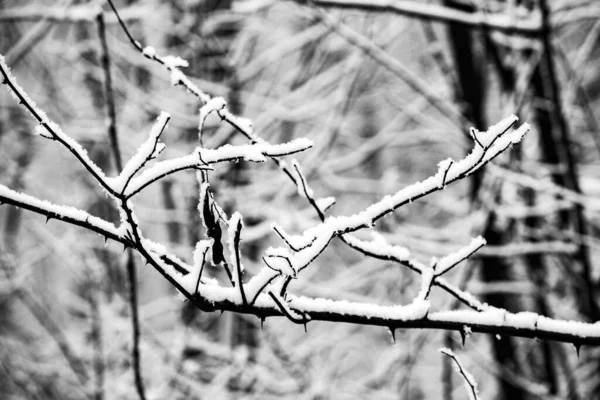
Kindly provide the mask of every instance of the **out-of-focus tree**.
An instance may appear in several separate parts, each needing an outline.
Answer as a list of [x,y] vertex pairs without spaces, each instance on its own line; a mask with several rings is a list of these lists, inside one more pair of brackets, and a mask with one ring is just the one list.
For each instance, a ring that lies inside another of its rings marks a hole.
[[[599,54],[600,6],[587,1],[362,1],[354,0],[270,1],[3,1],[0,10],[0,49],[5,90],[0,96],[0,227],[0,393],[2,398],[64,399],[173,398],[467,398],[453,365],[476,396],[470,370],[484,399],[593,398],[599,384],[600,353],[588,345],[599,345],[596,253],[598,236],[597,176],[600,136],[597,108],[600,77],[593,65]],[[510,148],[528,128],[505,116],[513,114],[532,125],[523,143]],[[441,346],[461,351],[462,362],[448,349],[444,361],[435,350]],[[57,207],[23,196],[20,192],[79,210]]]

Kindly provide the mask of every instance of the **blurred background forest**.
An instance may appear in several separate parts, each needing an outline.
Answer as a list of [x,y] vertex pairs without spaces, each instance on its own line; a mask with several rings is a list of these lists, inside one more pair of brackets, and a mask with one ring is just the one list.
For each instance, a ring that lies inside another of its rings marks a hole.
[[[431,175],[442,158],[460,158],[473,147],[468,128],[484,129],[513,112],[534,127],[524,141],[473,177],[401,209],[376,226],[389,243],[405,246],[423,260],[449,253],[481,233],[489,244],[449,277],[453,282],[494,306],[570,320],[599,321],[600,250],[600,1],[586,0],[300,1],[246,0],[124,0],[115,2],[134,37],[162,54],[174,54],[190,61],[185,73],[208,94],[226,97],[232,112],[253,120],[255,133],[274,144],[305,136],[316,142],[314,148],[297,156],[317,196],[336,196],[330,215],[354,213],[395,190]],[[394,346],[387,331],[380,328],[320,322],[308,325],[308,332],[280,317],[262,322],[254,316],[202,312],[179,300],[169,283],[136,257],[142,375],[147,399],[467,399],[461,379],[437,350],[441,346],[454,348],[474,376],[484,399],[600,399],[600,350],[584,346],[578,359],[572,345],[483,335],[468,337],[463,350],[459,334],[439,331],[398,330]],[[88,231],[4,205],[0,210],[0,399],[138,399],[131,367],[131,327],[125,253],[121,247]],[[21,84],[42,109],[86,148],[94,161],[106,170],[117,172],[110,150],[108,97],[114,97],[119,148],[126,160],[142,142],[161,109],[173,117],[162,138],[171,157],[188,153],[198,143],[198,99],[171,85],[169,74],[134,50],[105,1],[0,1],[0,50]],[[34,134],[35,121],[4,89],[0,95],[0,183],[53,202],[74,206],[115,222],[119,220],[111,204],[85,170],[64,149]],[[263,250],[279,241],[271,228],[274,221],[289,232],[300,232],[316,223],[319,217],[275,165],[242,163],[217,166],[210,182],[222,207],[244,213],[243,252],[248,270],[257,270]],[[306,277],[292,285],[295,292],[316,297],[403,304],[414,296],[419,276],[395,264],[367,258],[334,241]],[[197,210],[198,188],[193,172],[171,175],[137,199],[137,210],[144,233],[189,261],[196,241],[204,234]],[[204,126],[203,145],[209,148],[245,140],[212,115]],[[437,293],[433,300],[439,310],[460,307],[451,296]],[[112,93],[106,91],[106,64],[112,73]]]

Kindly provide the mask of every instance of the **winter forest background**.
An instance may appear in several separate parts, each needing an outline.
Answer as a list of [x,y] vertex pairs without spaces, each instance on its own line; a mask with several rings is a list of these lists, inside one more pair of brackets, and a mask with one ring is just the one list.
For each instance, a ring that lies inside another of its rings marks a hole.
[[[114,0],[127,32],[106,1],[0,1],[0,50],[4,83],[0,96],[0,203],[0,283],[0,399],[468,399],[473,391],[440,347],[452,349],[478,386],[480,399],[600,399],[600,328],[600,263],[600,2],[587,0],[372,0],[275,1],[271,0]],[[162,176],[132,197],[139,231],[153,242],[138,241],[127,204],[117,207],[109,191],[125,181],[110,177],[104,189],[91,172],[91,163],[111,177],[137,162],[157,171],[161,161],[187,156],[197,147],[215,150],[228,143],[238,147],[221,151],[231,162],[196,161],[195,167]],[[402,206],[384,218],[362,224],[353,239],[339,232],[305,270],[294,265],[326,235],[323,227],[296,252],[291,244],[302,242],[301,234],[330,216],[350,216],[416,182],[434,182],[429,195]],[[454,173],[470,151],[500,156],[464,179]],[[17,91],[27,94],[63,131],[38,123]],[[275,276],[251,305],[252,279],[264,271]],[[20,192],[81,211],[37,204]],[[108,221],[106,242],[91,214]],[[183,302],[177,284],[199,291]],[[64,133],[83,147],[71,146]],[[190,84],[202,91],[190,94]]]

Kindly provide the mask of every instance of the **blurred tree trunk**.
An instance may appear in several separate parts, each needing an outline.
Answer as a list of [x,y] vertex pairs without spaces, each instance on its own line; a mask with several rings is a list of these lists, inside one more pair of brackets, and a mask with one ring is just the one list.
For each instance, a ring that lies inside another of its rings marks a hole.
[[[455,24],[450,24],[448,29],[460,91],[459,97],[463,100],[463,115],[475,124],[476,128],[481,129],[489,125],[484,116],[485,102],[485,72],[487,60],[485,49],[485,37],[488,33],[483,30],[475,41],[475,33],[473,29]],[[499,340],[492,338],[492,346],[494,358],[500,367],[516,373],[520,370],[517,355],[516,345],[513,339],[508,337],[504,337]],[[481,272],[481,277],[484,283],[505,282],[512,280],[511,265],[504,258],[496,257],[484,257]],[[509,243],[512,236],[509,227],[500,225],[494,212],[490,210],[486,225],[482,234],[486,238],[488,245],[500,245]],[[494,306],[513,311],[519,310],[518,299],[508,294],[488,294],[485,298],[486,302]],[[501,398],[507,400],[524,400],[526,396],[523,390],[505,379],[501,379],[498,383]],[[478,171],[472,180],[471,195],[472,201],[476,201],[482,187],[483,173]],[[446,5],[466,11],[474,12],[473,6],[453,0],[445,0]],[[501,197],[498,192],[494,197],[500,201]]]
[[[536,123],[539,128],[540,143],[543,153],[542,161],[555,166],[553,178],[557,184],[577,193],[581,193],[577,165],[572,149],[572,140],[570,136],[569,129],[562,107],[557,75],[554,67],[553,52],[551,41],[550,12],[548,4],[545,0],[539,0],[543,18],[543,34],[542,38],[544,55],[535,71],[532,80],[534,96],[546,100],[550,107],[536,107]],[[592,268],[585,239],[588,234],[588,223],[585,218],[582,204],[574,204],[573,209],[561,212],[559,230],[567,230],[570,224],[575,235],[575,239],[578,244],[578,251],[577,256],[580,266],[578,273],[580,283],[576,289],[576,298],[579,310],[589,320],[594,322],[600,320],[600,309],[594,297],[594,287],[591,274]],[[584,295],[579,295],[582,290]]]

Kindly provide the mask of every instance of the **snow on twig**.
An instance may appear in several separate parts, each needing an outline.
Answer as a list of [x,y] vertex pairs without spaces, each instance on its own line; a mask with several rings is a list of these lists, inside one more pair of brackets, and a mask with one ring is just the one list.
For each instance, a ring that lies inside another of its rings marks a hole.
[[124,237],[122,229],[117,228],[114,224],[76,208],[68,206],[56,205],[46,200],[42,200],[27,194],[21,193],[13,190],[3,185],[0,185],[0,203],[12,204],[25,209],[44,215],[48,219],[52,218],[65,221],[75,225],[81,226],[96,232],[105,237],[122,242],[128,241]]
[[478,250],[484,246],[485,246],[486,242],[484,238],[480,236],[476,238],[472,239],[470,244],[455,252],[450,254],[439,260],[436,264],[436,276],[441,276],[449,271],[453,268],[458,264],[468,258]]
[[421,182],[418,182],[399,191],[395,194],[386,196],[380,201],[360,212],[351,216],[330,217],[321,224],[307,230],[303,235],[307,242],[312,241],[311,245],[297,252],[290,261],[297,272],[301,271],[321,253],[333,237],[339,235],[370,227],[379,219],[392,212],[399,207],[438,190],[448,184],[468,176],[512,145],[519,142],[530,128],[528,124],[524,124],[519,128],[511,132],[509,130],[518,118],[513,115],[504,119],[487,130],[480,140],[481,145],[476,145],[469,155],[459,161],[448,163],[433,176]]
[[80,162],[96,180],[101,186],[111,194],[115,195],[115,190],[108,184],[107,179],[104,173],[89,157],[86,150],[76,141],[64,132],[59,125],[49,119],[45,112],[38,108],[36,104],[19,85],[15,77],[11,74],[10,70],[5,61],[4,56],[0,53],[0,72],[2,75],[2,83],[7,86],[10,93],[18,102],[24,106],[40,125],[36,128],[36,132],[47,139],[56,140],[67,148]]
[[[508,132],[518,119],[514,114],[492,126],[478,138],[476,145],[470,154],[460,161],[447,160],[440,163],[438,171],[434,176],[403,189],[392,196],[386,196],[379,202],[352,216],[330,217],[321,224],[305,231],[301,238],[289,236],[276,226],[276,231],[296,252],[289,260],[292,269],[298,273],[308,266],[325,248],[334,236],[343,235],[367,227],[371,227],[376,220],[391,212],[402,205],[409,203],[434,191],[442,189],[447,184],[466,177],[504,151],[511,145],[519,142],[530,128],[528,124],[524,124],[514,131]],[[267,266],[249,282],[257,290],[263,290],[281,271],[271,266],[265,259]],[[435,277],[434,273],[424,268],[419,268],[419,272],[423,275],[423,285],[417,299],[423,300],[427,298]],[[312,192],[306,191],[307,183],[296,162],[294,166],[298,177],[295,181],[307,198],[312,199]],[[449,263],[455,259],[450,257],[443,266],[443,272],[447,272],[455,264]],[[253,298],[257,297],[261,292],[253,292]]]
[[179,171],[190,169],[206,169],[211,164],[228,161],[234,161],[242,159],[254,162],[263,162],[266,160],[265,156],[274,157],[292,154],[305,150],[313,146],[312,141],[300,138],[284,143],[275,145],[265,144],[251,144],[236,146],[227,144],[215,149],[196,148],[195,151],[188,155],[174,159],[159,162],[144,171],[130,181],[130,183],[124,193],[128,198],[135,195],[149,185],[164,177]]
[[[363,241],[350,234],[346,234],[342,237],[346,243],[364,254],[378,259],[394,261],[420,274],[429,267],[423,264],[419,261],[411,257],[408,249],[399,246],[391,245],[380,235],[373,232],[374,241]],[[442,288],[452,295],[464,304],[477,311],[484,311],[487,307],[468,292],[463,291],[448,282],[443,278],[435,275],[433,279],[433,284]]]
[[280,309],[283,314],[291,321],[298,324],[305,324],[310,321],[310,317],[304,314],[299,313],[290,308],[287,302],[279,295],[272,291],[269,291],[269,295],[275,303]]
[[[190,155],[156,164],[135,177],[149,159],[155,157],[159,150],[158,138],[167,118],[160,120],[148,139],[124,169],[119,179],[107,180],[103,173],[89,159],[82,148],[47,118],[16,84],[3,60],[0,65],[5,82],[16,97],[41,124],[46,138],[59,141],[71,151],[109,193],[118,200],[123,224],[120,228],[77,210],[49,204],[0,186],[0,200],[47,215],[54,213],[61,218],[99,233],[104,232],[133,247],[191,301],[206,310],[231,310],[263,316],[284,315],[297,321],[324,320],[394,327],[409,327],[463,330],[466,326],[474,332],[509,334],[517,336],[547,338],[578,343],[600,343],[600,326],[595,324],[554,320],[532,313],[514,314],[482,305],[442,280],[440,276],[469,255],[482,243],[477,239],[468,246],[438,261],[435,270],[410,259],[409,251],[389,245],[377,248],[382,242],[377,238],[372,242],[359,241],[348,234],[372,226],[376,221],[401,206],[442,188],[448,184],[468,176],[520,140],[530,127],[526,123],[516,130],[508,131],[517,120],[513,115],[484,132],[473,132],[475,143],[474,150],[461,161],[443,160],[434,175],[383,199],[355,215],[325,218],[323,222],[297,236],[291,236],[280,230],[280,234],[292,248],[293,253],[284,248],[271,249],[266,253],[265,262],[272,263],[242,286],[242,266],[239,250],[239,237],[242,217],[236,213],[229,222],[229,236],[237,274],[232,280],[240,287],[224,287],[213,281],[202,280],[202,270],[211,240],[199,241],[194,254],[194,266],[190,266],[169,254],[166,248],[143,237],[129,199],[145,187],[163,177],[180,170],[205,168],[214,163],[244,159],[261,163],[267,157],[277,157],[303,150],[313,145],[309,140],[299,140],[280,145],[271,145],[253,135],[250,121],[233,115],[226,109],[223,101],[211,98],[193,85],[180,69],[188,64],[177,57],[160,57],[152,47],[143,47],[126,32],[133,44],[146,57],[164,64],[175,79],[207,104],[213,100],[201,113],[215,112],[254,142],[244,146],[225,146],[215,149],[198,148]],[[333,238],[340,236],[350,244],[376,257],[398,261],[421,273],[423,277],[420,294],[408,305],[379,305],[289,296],[289,302],[284,297],[286,284],[319,256]],[[470,311],[431,312],[428,295],[432,285],[438,285],[453,293],[476,310]],[[293,171],[275,159],[318,210],[324,211],[316,201],[298,164],[293,162]],[[218,224],[221,219],[216,203],[211,200],[207,185],[204,203],[210,211],[213,222]],[[282,261],[275,267],[275,259]]]
[[439,351],[443,354],[451,358],[454,362],[455,367],[462,377],[466,388],[469,395],[469,400],[480,400],[479,393],[477,388],[477,384],[474,378],[462,365],[462,364],[456,355],[450,349],[446,348],[440,348]]
[[290,261],[291,255],[286,249],[280,248],[273,248],[271,247],[266,250],[266,255],[263,260],[267,266],[275,271],[280,273],[291,277],[295,279],[297,276],[297,272],[294,268]]
[[226,102],[224,98],[220,97],[214,97],[201,107],[199,111],[199,127],[198,125],[199,137],[200,143],[202,143],[202,133],[204,124],[206,119],[211,113],[222,109],[226,106]]
[[170,118],[169,113],[162,112],[157,119],[150,132],[148,138],[137,150],[133,157],[126,163],[121,172],[116,178],[110,178],[109,180],[113,188],[117,191],[121,193],[125,190],[128,184],[136,173],[142,169],[147,162],[157,157],[164,149],[165,145],[159,142],[160,137],[164,130]]

